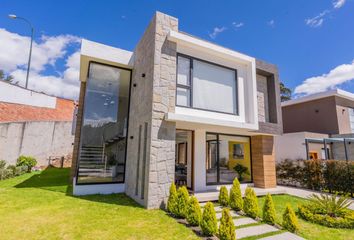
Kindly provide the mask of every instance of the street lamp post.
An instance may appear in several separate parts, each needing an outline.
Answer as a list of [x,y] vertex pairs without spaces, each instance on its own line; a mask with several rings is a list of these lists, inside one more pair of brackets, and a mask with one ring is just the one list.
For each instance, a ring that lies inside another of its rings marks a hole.
[[29,25],[31,29],[31,37],[30,48],[28,62],[26,78],[25,88],[27,89],[28,87],[28,83],[30,67],[31,63],[32,47],[33,40],[34,34],[34,29],[31,23],[26,19],[22,17],[19,17],[13,14],[11,14],[10,13],[9,18],[13,19],[17,19],[22,20],[29,24]]

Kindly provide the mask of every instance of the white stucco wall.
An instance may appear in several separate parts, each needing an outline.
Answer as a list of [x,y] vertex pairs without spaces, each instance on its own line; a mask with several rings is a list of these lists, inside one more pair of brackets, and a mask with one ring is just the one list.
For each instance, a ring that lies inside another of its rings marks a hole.
[[307,132],[298,132],[296,133],[290,133],[284,134],[280,136],[275,136],[275,152],[276,162],[280,162],[286,159],[296,160],[297,159],[306,159],[306,152],[305,139],[308,138],[327,138],[328,136],[329,135]]
[[54,108],[56,107],[56,97],[49,96],[45,94],[34,92],[30,90],[14,85],[1,81],[0,82],[0,102],[12,103],[21,104],[39,107]]

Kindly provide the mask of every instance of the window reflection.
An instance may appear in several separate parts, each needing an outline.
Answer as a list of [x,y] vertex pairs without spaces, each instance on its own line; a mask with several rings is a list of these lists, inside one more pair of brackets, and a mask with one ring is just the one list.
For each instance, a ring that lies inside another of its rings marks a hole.
[[125,158],[129,100],[130,77],[131,71],[95,63],[91,63],[86,87],[83,122],[81,134],[81,143],[78,174],[78,183],[122,182],[124,181]]

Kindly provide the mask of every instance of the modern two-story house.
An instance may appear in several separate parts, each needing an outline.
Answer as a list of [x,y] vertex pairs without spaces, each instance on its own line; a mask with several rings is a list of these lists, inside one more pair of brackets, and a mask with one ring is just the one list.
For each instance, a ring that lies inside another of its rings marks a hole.
[[80,75],[81,87],[74,148],[72,173],[74,186],[74,194],[111,193],[123,192],[148,209],[162,207],[168,196],[170,184],[174,182],[178,185],[185,185],[194,193],[218,189],[222,185],[232,184],[233,179],[239,175],[234,168],[238,163],[247,169],[248,174],[244,175],[244,183],[250,183],[257,187],[270,188],[276,185],[275,173],[274,136],[282,133],[282,124],[279,91],[278,71],[275,66],[230,49],[225,48],[182,32],[178,27],[178,19],[157,11],[133,52],[111,47],[86,40],[82,40],[80,66]]

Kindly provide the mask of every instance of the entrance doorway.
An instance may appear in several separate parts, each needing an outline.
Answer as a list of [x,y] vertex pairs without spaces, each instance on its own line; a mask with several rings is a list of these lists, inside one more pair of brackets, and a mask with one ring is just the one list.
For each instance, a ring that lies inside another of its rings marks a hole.
[[189,189],[193,190],[193,170],[192,172],[193,166],[193,131],[187,130],[176,130],[175,163],[175,184],[178,186],[185,186]]

